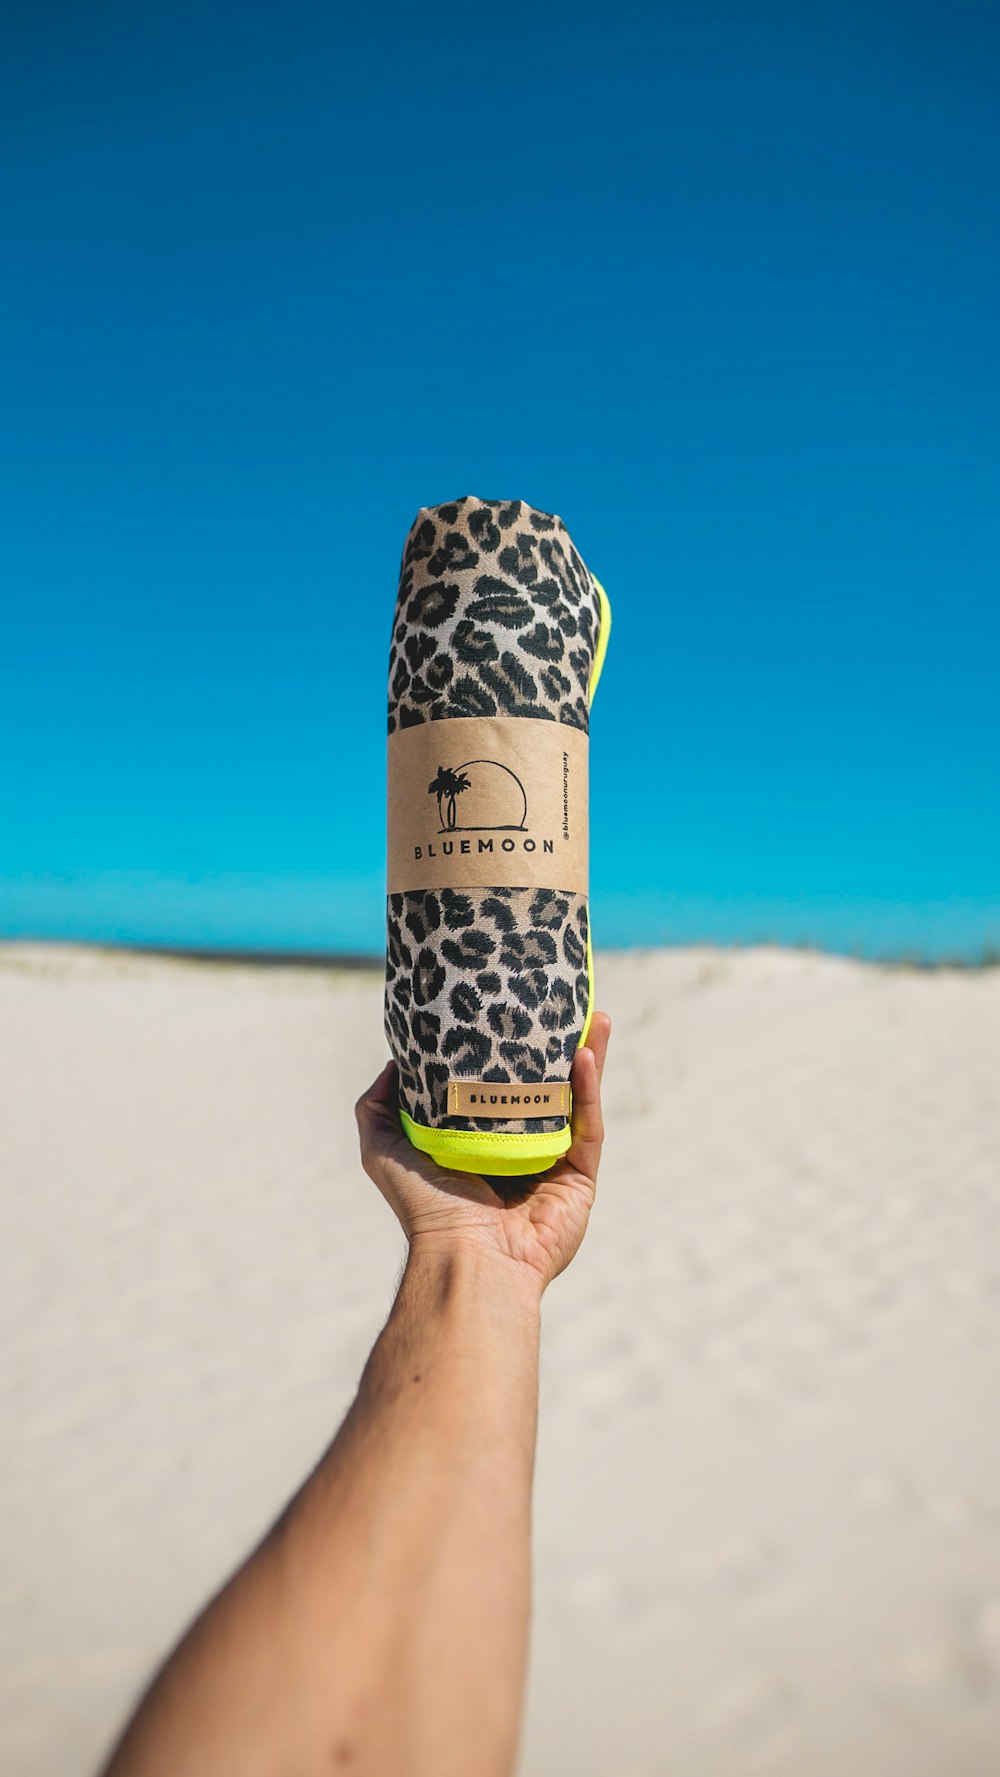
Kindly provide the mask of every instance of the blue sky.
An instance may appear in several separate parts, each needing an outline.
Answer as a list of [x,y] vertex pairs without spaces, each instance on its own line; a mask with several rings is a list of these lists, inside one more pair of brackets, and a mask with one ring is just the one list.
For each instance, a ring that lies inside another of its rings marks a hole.
[[784,939],[875,951],[975,952],[1000,940],[1000,335],[998,313],[1000,11],[983,5],[426,5],[345,12],[329,5],[101,5],[8,7],[0,77],[3,398],[0,404],[0,934],[377,951],[382,939],[385,665],[400,546],[417,507],[466,494],[525,500],[560,513],[615,605],[615,633],[593,725],[592,891],[599,942]]

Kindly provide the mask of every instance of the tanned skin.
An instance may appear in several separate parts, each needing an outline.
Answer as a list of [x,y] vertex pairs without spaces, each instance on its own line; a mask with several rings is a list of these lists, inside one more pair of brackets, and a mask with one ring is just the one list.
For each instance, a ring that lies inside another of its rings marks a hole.
[[574,1062],[572,1147],[538,1182],[492,1181],[439,1168],[409,1144],[398,1123],[394,1064],[388,1064],[356,1105],[363,1167],[396,1213],[408,1242],[408,1258],[391,1311],[365,1366],[355,1400],[319,1465],[260,1545],[199,1617],[154,1680],[106,1767],[106,1777],[309,1777],[342,1772],[352,1777],[510,1777],[516,1761],[525,1679],[530,1609],[530,1514],[537,1422],[540,1307],[543,1292],[579,1250],[593,1204],[603,1138],[600,1089],[611,1021],[599,1012]]

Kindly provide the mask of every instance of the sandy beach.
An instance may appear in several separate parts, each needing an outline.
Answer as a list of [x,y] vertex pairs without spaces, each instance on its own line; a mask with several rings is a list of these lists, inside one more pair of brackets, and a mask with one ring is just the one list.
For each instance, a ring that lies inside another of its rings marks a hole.
[[[995,1777],[1000,1752],[1000,972],[898,970],[796,952],[684,950],[601,956],[597,996],[616,1021],[605,1096],[609,1136],[597,1207],[581,1256],[545,1297],[535,1525],[535,1610],[522,1777]],[[285,1503],[338,1424],[390,1302],[404,1250],[395,1221],[357,1164],[352,1102],[384,1059],[379,975],[187,962],[69,948],[0,948],[0,1319],[4,1352],[0,1476],[0,1771],[11,1777],[74,1777],[94,1769],[139,1686],[192,1614]]]

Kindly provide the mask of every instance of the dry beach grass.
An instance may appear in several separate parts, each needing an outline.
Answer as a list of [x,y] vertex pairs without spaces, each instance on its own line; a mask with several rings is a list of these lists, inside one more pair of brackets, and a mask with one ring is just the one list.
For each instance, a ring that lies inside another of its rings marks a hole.
[[[631,953],[599,959],[599,996],[617,1025],[607,1081],[608,1147],[594,1221],[578,1260],[546,1297],[535,1531],[537,1598],[521,1777],[993,1777],[1000,1736],[1000,971],[922,973],[767,949]],[[352,1101],[384,1058],[377,975],[171,961],[82,950],[11,946],[0,952],[0,1310],[5,1352],[0,1496],[8,1555],[0,1588],[0,1769],[26,1777],[60,1777],[92,1768],[143,1677],[193,1610],[283,1504],[343,1414],[398,1275],[401,1237],[356,1162]]]

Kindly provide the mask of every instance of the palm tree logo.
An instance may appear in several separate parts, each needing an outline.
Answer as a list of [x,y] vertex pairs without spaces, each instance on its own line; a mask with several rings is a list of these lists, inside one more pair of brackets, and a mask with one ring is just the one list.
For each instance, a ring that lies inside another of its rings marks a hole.
[[428,786],[428,793],[436,796],[441,832],[451,832],[455,830],[457,817],[456,808],[457,797],[470,787],[470,780],[464,771],[454,771],[439,765],[436,777]]
[[[525,831],[527,827],[527,801],[523,784],[512,769],[496,760],[474,759],[462,763],[453,769],[440,765],[434,778],[428,786],[428,794],[436,796],[441,833],[484,831]],[[457,798],[471,789],[465,817],[460,824],[457,817]]]

